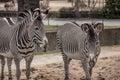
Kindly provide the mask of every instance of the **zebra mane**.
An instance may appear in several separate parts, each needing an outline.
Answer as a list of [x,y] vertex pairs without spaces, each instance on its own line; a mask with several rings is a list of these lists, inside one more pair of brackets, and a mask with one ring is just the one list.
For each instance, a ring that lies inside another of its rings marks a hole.
[[23,12],[19,13],[18,18],[19,19],[21,19],[17,22],[16,26],[18,27],[18,37],[20,37],[24,35],[25,34],[26,34],[28,26],[29,28],[29,23],[31,23],[32,14],[31,10],[24,10]]
[[5,26],[10,26],[4,18],[1,18],[0,21],[0,29]]
[[95,33],[93,28],[91,27],[93,26],[89,26],[89,30],[88,33],[90,42],[91,41],[95,40]]
[[77,23],[75,22],[71,22],[74,24],[79,27],[82,27]]
[[28,9],[24,10],[18,14],[18,18],[22,19],[29,18],[32,16],[32,11],[30,9],[26,10]]

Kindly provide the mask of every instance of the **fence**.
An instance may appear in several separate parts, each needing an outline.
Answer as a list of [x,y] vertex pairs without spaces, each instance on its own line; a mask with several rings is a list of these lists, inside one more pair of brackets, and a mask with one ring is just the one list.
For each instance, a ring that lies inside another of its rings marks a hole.
[[[89,18],[91,13],[91,12],[96,10],[97,8],[97,10],[105,6],[105,0],[79,0],[79,5],[78,3],[80,13],[81,15],[88,14],[89,14]],[[52,12],[56,11],[61,15],[60,11],[59,13],[58,11],[62,8],[64,7],[65,8],[69,8],[67,7],[71,8],[75,6],[75,4],[74,0],[71,2],[67,2],[66,0],[64,1],[50,1],[50,11],[54,11]],[[3,15],[4,17],[7,16],[12,16],[10,17],[15,16],[15,12],[18,11],[18,7],[17,3],[18,4],[16,1],[15,10],[11,10],[9,11],[5,10],[4,5],[4,3],[0,3],[0,14],[1,18]],[[33,4],[35,4],[35,1],[31,1],[27,2],[24,4],[21,2],[21,0],[18,0],[19,3],[22,3],[22,4],[19,5],[19,7],[23,8],[23,5],[26,5],[29,3],[32,5]],[[68,15],[76,13],[76,11],[75,13],[72,9],[71,13],[67,14],[69,13],[63,13],[64,15]],[[24,2],[26,1],[28,0],[24,0]],[[0,2],[4,2],[2,1],[0,1]],[[97,14],[99,13],[94,13]]]
[[[119,37],[120,33],[120,28],[116,28],[114,29],[104,29],[104,31],[102,31],[101,35],[100,33],[100,40],[101,46],[109,46],[116,45],[120,45],[120,35]],[[47,35],[48,41],[51,43],[48,43],[49,47],[48,46],[48,50],[53,51],[58,49],[57,44],[57,42],[56,39],[57,41],[56,36],[56,32],[48,32]]]
[[[49,18],[75,18],[73,19],[81,18],[79,19],[83,18],[96,19],[111,18],[111,19],[113,18],[117,19],[115,18],[120,18],[120,9],[115,8],[115,10],[119,11],[117,13],[116,11],[110,12],[108,13],[103,10],[103,9],[106,5],[107,4],[106,0],[79,0],[79,4],[77,4],[79,6],[79,10],[78,12],[74,9],[76,4],[75,3],[75,1],[74,0],[70,2],[69,2],[66,0],[59,0],[55,1],[50,1],[49,5],[50,9],[50,11],[48,17]],[[22,6],[25,5],[32,4],[30,5],[34,4],[34,5],[36,4],[34,0],[31,0],[31,1],[27,3],[27,0],[26,1],[26,3],[24,4],[22,4],[21,0],[18,0],[18,3],[16,2],[15,1],[16,6],[15,4],[15,10],[10,10],[8,11],[4,9],[4,5],[3,1],[1,4],[0,2],[0,17],[15,17],[17,14],[17,10],[18,12],[20,9],[18,10],[18,4],[19,2],[20,3],[19,5],[21,9],[23,9]],[[110,14],[114,12],[114,13],[116,14],[112,15]],[[112,3],[112,5],[115,4],[113,5],[118,5],[116,4]],[[109,8],[108,11],[110,11]],[[40,5],[39,2],[38,4]],[[22,0],[24,1],[26,0]]]
[[32,9],[40,7],[39,6],[39,0],[6,0],[4,1],[0,1],[0,17],[15,17],[19,11],[22,11],[24,9],[29,9],[27,8]]

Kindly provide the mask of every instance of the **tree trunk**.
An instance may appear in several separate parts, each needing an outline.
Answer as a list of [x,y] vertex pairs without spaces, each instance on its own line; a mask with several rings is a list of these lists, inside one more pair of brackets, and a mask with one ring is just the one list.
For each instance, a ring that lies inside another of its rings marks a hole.
[[25,9],[32,9],[39,8],[39,0],[18,0],[18,12],[19,12]]
[[[32,10],[36,8],[39,8],[39,0],[18,0],[18,14],[25,9],[31,9]],[[19,21],[22,20],[18,18],[17,20]]]
[[90,0],[88,0],[88,7],[90,7]]
[[80,0],[75,0],[75,7],[74,5],[75,12],[77,19],[79,16],[79,10],[80,4],[79,6]]
[[45,9],[49,8],[49,4],[50,0],[42,0],[44,1],[40,3],[40,9]]

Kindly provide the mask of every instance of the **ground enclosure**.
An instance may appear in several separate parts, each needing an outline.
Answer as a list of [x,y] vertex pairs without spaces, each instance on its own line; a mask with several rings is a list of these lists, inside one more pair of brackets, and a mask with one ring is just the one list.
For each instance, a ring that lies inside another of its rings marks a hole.
[[[52,55],[35,56],[32,63],[31,74],[31,80],[64,80],[64,69],[61,55],[59,54],[50,54]],[[120,67],[119,69],[120,63],[120,46],[115,46],[111,47],[102,47],[102,50],[97,63],[93,70],[92,80],[119,80],[120,78]],[[81,77],[82,79],[85,75],[80,62],[79,60],[77,61],[78,60],[73,60],[70,65],[70,80],[80,80]],[[22,61],[21,63],[22,65],[21,64],[22,73],[21,80],[26,80],[25,75],[25,62]],[[13,80],[16,80],[15,75],[15,67],[13,63],[12,68]],[[5,76],[5,80],[7,80],[8,74],[6,70]],[[7,66],[6,69],[7,71]]]

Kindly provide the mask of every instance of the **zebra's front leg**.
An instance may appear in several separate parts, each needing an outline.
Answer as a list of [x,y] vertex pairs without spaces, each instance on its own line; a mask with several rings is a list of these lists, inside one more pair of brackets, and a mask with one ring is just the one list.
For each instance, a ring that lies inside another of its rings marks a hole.
[[63,57],[64,64],[65,74],[65,79],[63,80],[69,80],[69,66],[71,59],[67,57],[64,53],[62,53]]
[[7,80],[12,80],[12,77],[11,66],[13,58],[7,58],[7,63],[9,74],[9,78],[8,76],[9,79]]
[[20,80],[21,73],[20,68],[20,60],[18,59],[14,59],[14,60],[16,67],[16,76],[17,80]]
[[86,80],[91,80],[92,70],[92,68],[90,68],[89,63],[89,62],[85,60],[86,61],[82,61],[82,65],[85,72],[86,78]]
[[5,79],[4,78],[4,72],[5,60],[4,56],[0,56],[1,62],[1,80]]
[[27,80],[29,80],[30,76],[30,71],[31,63],[33,59],[33,55],[30,56],[25,58],[26,62],[26,74]]

